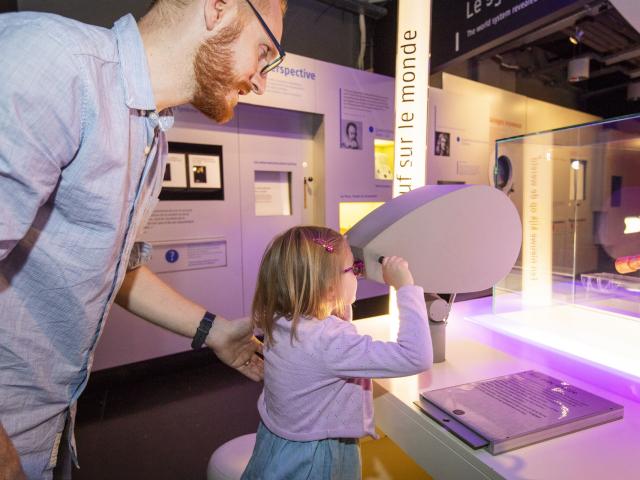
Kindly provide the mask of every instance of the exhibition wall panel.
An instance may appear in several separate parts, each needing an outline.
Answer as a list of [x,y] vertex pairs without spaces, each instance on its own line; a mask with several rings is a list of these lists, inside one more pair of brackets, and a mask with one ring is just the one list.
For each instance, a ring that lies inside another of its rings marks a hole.
[[482,96],[454,93],[432,88],[429,92],[429,120],[428,124],[426,180],[426,184],[447,184],[454,183],[487,184],[489,180],[489,163],[491,151],[489,140],[490,105],[487,99]]

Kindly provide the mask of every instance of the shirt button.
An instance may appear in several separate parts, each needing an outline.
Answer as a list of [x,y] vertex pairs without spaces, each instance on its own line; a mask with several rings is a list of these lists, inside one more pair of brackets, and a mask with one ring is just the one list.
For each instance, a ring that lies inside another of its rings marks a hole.
[[145,146],[144,150],[144,154],[147,155],[148,155],[151,150],[151,146]]

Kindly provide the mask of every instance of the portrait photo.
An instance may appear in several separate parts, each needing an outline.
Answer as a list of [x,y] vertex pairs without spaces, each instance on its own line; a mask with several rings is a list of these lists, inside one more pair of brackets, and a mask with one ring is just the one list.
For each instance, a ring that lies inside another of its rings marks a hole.
[[446,132],[442,132],[436,131],[435,134],[435,145],[434,152],[436,156],[450,156],[450,133]]
[[363,122],[345,119],[341,119],[341,140],[340,147],[347,149],[354,149],[358,150],[362,149],[362,123]]

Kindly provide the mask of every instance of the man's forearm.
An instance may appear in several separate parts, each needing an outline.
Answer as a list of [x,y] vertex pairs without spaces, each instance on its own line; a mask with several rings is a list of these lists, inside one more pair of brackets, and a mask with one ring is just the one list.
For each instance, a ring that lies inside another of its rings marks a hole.
[[128,272],[116,298],[116,303],[133,313],[150,322],[181,335],[188,337],[193,336],[205,312],[203,307],[185,297],[163,281],[147,268],[143,266],[132,271]]
[[14,446],[0,422],[0,480],[22,480],[26,478],[22,469],[19,457]]
[[[161,327],[187,337],[193,337],[205,312],[205,308],[191,301],[165,283],[147,268],[143,266],[127,273],[124,282],[117,295],[116,302],[129,311]],[[255,381],[263,379],[263,362],[260,354],[262,345],[253,335],[251,317],[234,320],[228,320],[218,315],[205,341],[206,346],[212,349],[220,360]]]

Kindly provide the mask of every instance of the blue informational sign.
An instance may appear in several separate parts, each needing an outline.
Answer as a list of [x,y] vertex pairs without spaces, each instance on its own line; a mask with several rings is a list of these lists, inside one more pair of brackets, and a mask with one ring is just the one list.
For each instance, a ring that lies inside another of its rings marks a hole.
[[174,263],[179,259],[179,255],[178,251],[174,249],[169,249],[165,254],[165,258],[168,263]]
[[494,47],[499,44],[539,28],[546,18],[556,15],[560,17],[578,9],[588,0],[433,0],[431,30],[431,71],[436,72],[453,60],[467,58]]

